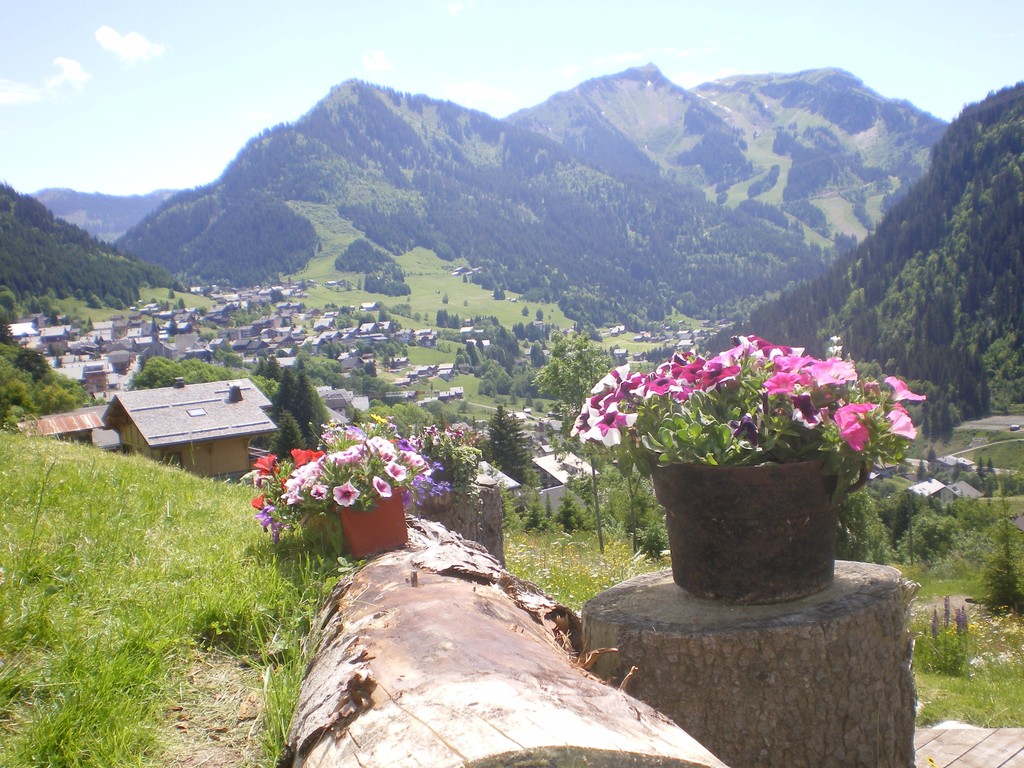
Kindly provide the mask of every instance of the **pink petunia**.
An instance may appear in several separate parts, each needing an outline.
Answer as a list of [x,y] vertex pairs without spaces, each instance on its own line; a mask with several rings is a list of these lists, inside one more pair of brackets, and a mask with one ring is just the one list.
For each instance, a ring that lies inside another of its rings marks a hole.
[[346,482],[344,485],[335,487],[333,493],[334,501],[341,506],[349,507],[353,505],[358,498],[360,494],[359,490],[350,482]]
[[840,432],[842,439],[855,451],[862,451],[869,440],[870,434],[868,429],[861,419],[861,415],[875,409],[877,405],[870,403],[853,403],[841,407],[835,412],[834,420]]
[[401,483],[408,477],[408,470],[401,464],[395,461],[392,461],[384,468],[389,477],[397,483]]
[[398,454],[396,447],[390,441],[383,437],[378,435],[374,435],[368,440],[366,444],[372,451],[376,453],[385,461],[391,461],[395,459]]
[[332,453],[326,457],[328,461],[336,465],[344,465],[358,463],[362,461],[362,446],[358,445],[353,445],[341,451]]
[[637,418],[636,414],[623,414],[619,412],[616,404],[612,404],[605,413],[601,415],[597,420],[582,437],[587,440],[598,441],[607,446],[618,445],[621,441],[621,429],[632,425]]
[[804,377],[796,373],[778,372],[766,379],[763,386],[764,390],[767,394],[788,394],[792,393],[795,387],[804,382]]
[[913,393],[903,381],[893,376],[890,376],[885,379],[885,383],[889,384],[894,389],[895,395],[895,399],[897,402],[905,400],[912,401],[922,401],[926,399],[925,395]]
[[891,431],[897,435],[912,440],[916,438],[917,434],[916,429],[912,421],[910,416],[902,406],[898,405],[888,412],[887,417],[891,425]]
[[627,363],[612,370],[592,388],[591,393],[595,395],[611,390],[617,389],[622,382],[630,375],[630,365]]
[[851,362],[846,361],[836,358],[830,358],[823,361],[816,361],[809,366],[808,371],[818,386],[823,386],[832,384],[837,385],[857,381],[858,375],[854,366]]
[[392,495],[392,488],[390,484],[382,478],[378,476],[375,476],[372,482],[375,490],[380,497],[385,498],[390,498]]

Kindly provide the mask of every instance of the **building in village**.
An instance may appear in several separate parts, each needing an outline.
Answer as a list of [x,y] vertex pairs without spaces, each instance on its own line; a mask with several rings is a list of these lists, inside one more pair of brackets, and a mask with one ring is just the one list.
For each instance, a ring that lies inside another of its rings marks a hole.
[[251,469],[250,446],[254,438],[272,434],[277,428],[267,413],[272,403],[249,379],[185,385],[181,379],[171,387],[117,393],[103,413],[104,427],[118,431],[122,450],[180,466],[199,475],[219,477],[239,477]]

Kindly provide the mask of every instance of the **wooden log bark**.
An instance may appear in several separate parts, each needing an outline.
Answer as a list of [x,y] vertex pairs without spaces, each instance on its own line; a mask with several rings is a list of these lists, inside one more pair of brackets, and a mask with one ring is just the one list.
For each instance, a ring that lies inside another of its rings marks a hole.
[[554,766],[698,766],[725,768],[724,764],[666,717],[582,669],[575,652],[581,642],[579,617],[528,583],[514,577],[480,546],[463,540],[436,523],[410,518],[410,546],[378,557],[333,591],[313,639],[318,645],[304,679],[289,737],[287,765],[356,768],[447,767]]

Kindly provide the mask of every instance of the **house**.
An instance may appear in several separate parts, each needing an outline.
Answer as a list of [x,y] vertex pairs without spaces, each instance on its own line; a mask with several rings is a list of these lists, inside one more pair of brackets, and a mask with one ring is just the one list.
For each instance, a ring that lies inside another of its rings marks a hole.
[[20,322],[8,324],[9,330],[12,337],[18,344],[27,344],[31,341],[35,341],[39,336],[39,332],[34,321],[29,322]]
[[930,479],[911,486],[908,491],[917,495],[928,498],[936,498],[942,503],[947,503],[956,498],[953,492],[944,484],[940,481],[935,479]]
[[510,491],[516,491],[522,487],[520,483],[491,465],[485,461],[479,461],[478,468],[481,474],[494,478],[500,486]]
[[125,392],[115,395],[103,414],[104,426],[119,433],[123,451],[143,455],[162,462],[175,464],[199,475],[222,477],[238,477],[250,470],[249,447],[253,438],[274,433],[276,426],[266,412],[272,403],[247,379],[207,383],[185,384],[180,378],[173,387]]
[[102,419],[103,406],[92,406],[69,412],[42,416],[18,425],[23,433],[32,435],[52,437],[69,441],[90,443],[94,442],[93,433],[97,431],[102,431],[104,427]]
[[961,480],[946,486],[956,498],[973,499],[977,499],[983,497],[983,493],[965,481]]
[[966,458],[952,455],[938,457],[937,463],[947,468],[970,472],[976,471],[976,467],[975,463]]
[[558,505],[567,491],[567,484],[572,477],[583,474],[590,475],[592,470],[591,465],[572,453],[558,455],[552,454],[535,457],[532,461],[533,465],[538,471],[541,486],[540,493],[542,498],[549,499],[552,505]]

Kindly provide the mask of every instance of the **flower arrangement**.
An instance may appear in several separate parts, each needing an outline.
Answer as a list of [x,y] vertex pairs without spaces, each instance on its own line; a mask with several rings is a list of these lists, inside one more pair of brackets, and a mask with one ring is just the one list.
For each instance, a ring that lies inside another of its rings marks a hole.
[[423,456],[417,445],[398,436],[394,425],[382,418],[362,426],[329,424],[321,436],[321,450],[293,449],[290,460],[279,460],[273,453],[258,460],[250,476],[258,494],[251,502],[256,511],[255,519],[278,541],[281,530],[308,523],[319,515],[332,514],[341,506],[363,511],[372,510],[380,500],[400,494],[408,507],[419,496],[440,494],[447,490],[444,484],[434,482],[431,477],[436,467]]
[[733,338],[735,346],[708,359],[692,353],[674,355],[650,373],[632,372],[627,364],[613,370],[594,387],[571,431],[582,439],[603,444],[647,474],[655,464],[686,463],[732,466],[824,460],[824,473],[836,476],[836,499],[841,498],[872,465],[901,462],[906,447],[917,432],[903,402],[924,400],[924,396],[911,392],[904,382],[890,375],[883,384],[860,376],[853,362],[842,359],[837,337],[826,360],[808,356],[801,349],[773,344],[755,336]]
[[423,454],[437,467],[434,476],[449,483],[452,491],[473,494],[482,454],[480,446],[484,436],[466,425],[458,426],[450,425],[442,428],[434,425],[429,425],[422,428],[416,435],[416,441]]

